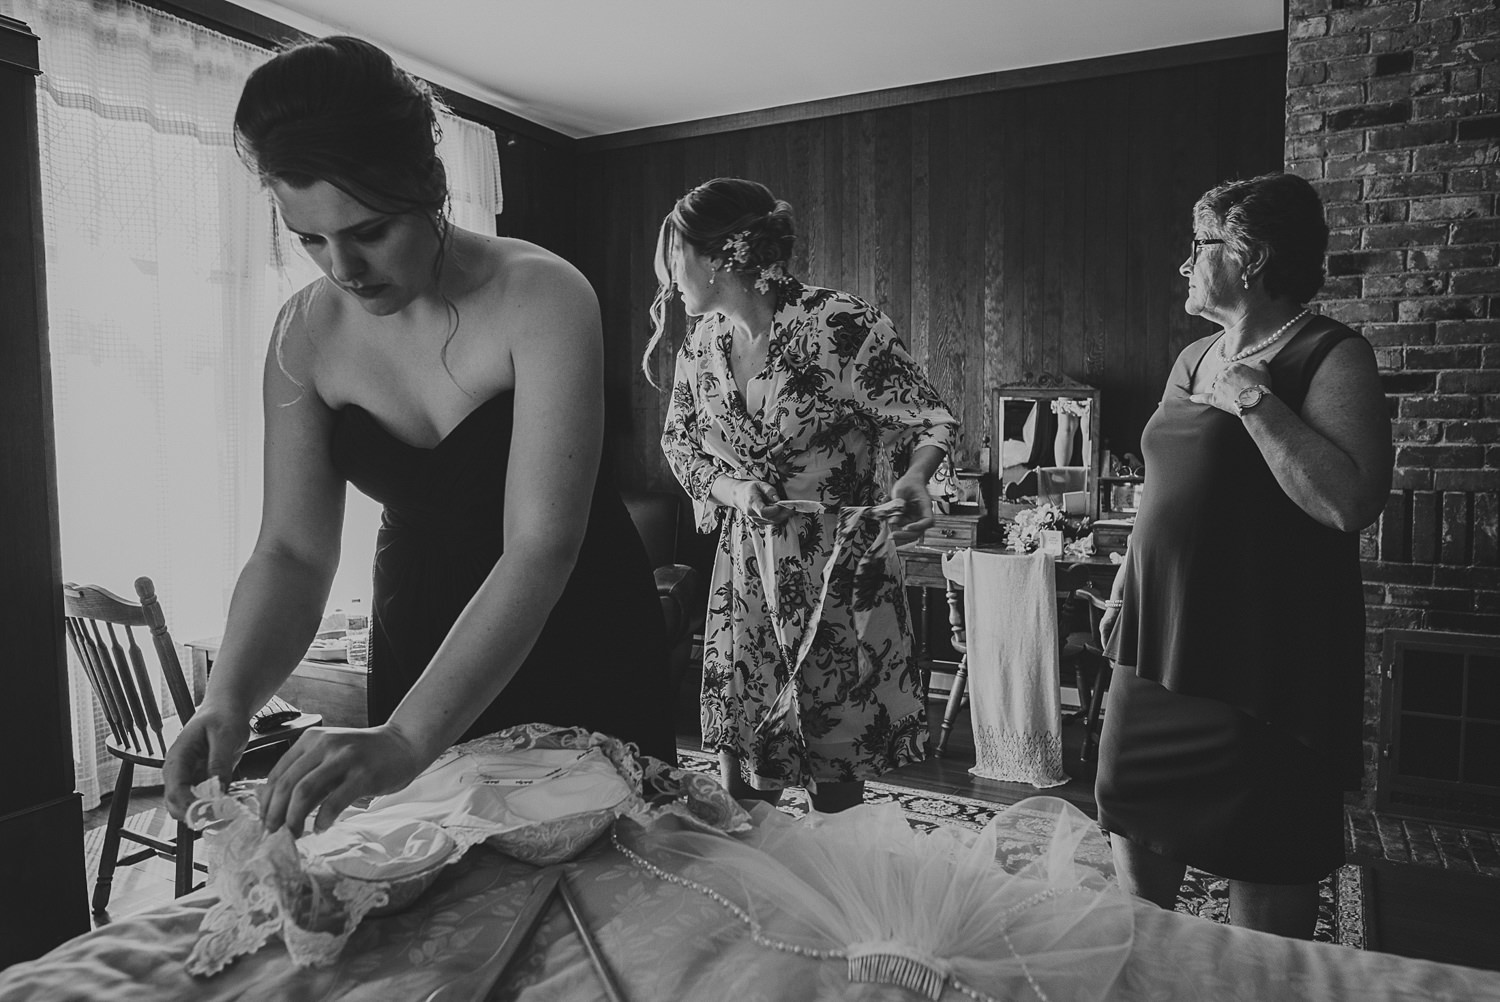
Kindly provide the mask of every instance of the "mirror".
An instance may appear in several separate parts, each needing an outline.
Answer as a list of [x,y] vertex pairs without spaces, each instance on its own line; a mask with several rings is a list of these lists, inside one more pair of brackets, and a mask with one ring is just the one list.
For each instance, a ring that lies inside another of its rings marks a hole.
[[1099,390],[1068,379],[1054,379],[1035,384],[1002,386],[993,391],[992,406],[994,428],[991,451],[991,470],[997,487],[996,512],[1002,518],[1008,517],[1007,510],[1035,503],[1052,502],[1068,514],[1098,517],[1099,437]]

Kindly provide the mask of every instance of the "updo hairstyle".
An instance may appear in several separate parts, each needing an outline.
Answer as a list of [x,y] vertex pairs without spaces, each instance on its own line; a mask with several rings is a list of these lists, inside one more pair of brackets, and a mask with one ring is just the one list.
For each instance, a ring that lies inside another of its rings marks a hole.
[[[373,211],[388,214],[416,213],[431,226],[438,240],[432,271],[435,282],[441,278],[452,225],[447,212],[449,189],[445,167],[436,150],[442,131],[438,114],[443,105],[425,82],[402,69],[379,47],[353,36],[331,36],[287,46],[249,74],[233,119],[236,152],[265,185],[278,181],[300,190],[320,181],[330,184]],[[457,306],[444,294],[451,324],[439,356],[450,377],[458,385],[448,364],[448,349],[460,326]],[[272,213],[273,231],[280,223]]]
[[397,66],[388,54],[371,43],[349,36],[332,36],[288,46],[251,73],[241,94],[234,120],[236,150],[266,184],[276,180],[301,189],[323,180],[375,211],[386,213],[421,212],[438,228],[449,194],[445,168],[435,149],[441,132],[438,116],[439,103],[426,83]]
[[684,243],[721,264],[726,270],[747,276],[764,288],[768,282],[779,293],[794,281],[786,270],[796,238],[792,208],[788,202],[776,198],[764,184],[741,178],[719,177],[698,185],[679,198],[662,223],[653,264],[660,285],[650,310],[653,332],[643,355],[642,367],[649,381],[655,385],[649,362],[665,331],[665,311],[675,287],[671,275],[672,260]]
[[1320,198],[1308,180],[1294,174],[1272,173],[1249,179],[1226,182],[1203,194],[1194,205],[1194,223],[1225,240],[1226,249],[1244,263],[1263,250],[1267,261],[1259,275],[1268,294],[1305,304],[1323,287],[1325,277],[1324,264],[1329,232]]

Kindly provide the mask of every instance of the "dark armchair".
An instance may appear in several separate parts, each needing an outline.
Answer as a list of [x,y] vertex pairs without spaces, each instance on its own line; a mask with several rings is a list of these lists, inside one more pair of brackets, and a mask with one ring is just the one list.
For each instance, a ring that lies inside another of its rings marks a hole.
[[706,611],[706,597],[703,575],[693,566],[684,562],[692,531],[686,500],[677,493],[664,491],[626,492],[623,498],[644,544],[653,568],[667,633],[671,680],[674,691],[678,688],[691,662],[695,638],[702,632]]

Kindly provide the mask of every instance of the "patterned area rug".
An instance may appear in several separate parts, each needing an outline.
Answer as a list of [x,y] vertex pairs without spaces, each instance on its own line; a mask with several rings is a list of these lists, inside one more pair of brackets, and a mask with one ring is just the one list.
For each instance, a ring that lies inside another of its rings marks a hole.
[[[865,803],[895,803],[903,810],[909,824],[916,830],[929,831],[941,825],[954,826],[980,831],[1003,806],[970,798],[913,790],[876,782],[866,782]],[[1350,863],[1325,879],[1320,887],[1320,908],[1314,940],[1365,949],[1365,873],[1363,867]],[[1228,881],[1189,867],[1176,910],[1223,923],[1228,919]],[[718,776],[717,757],[694,750],[678,749],[682,767]],[[778,809],[794,816],[804,815],[810,807],[804,791],[793,787],[784,794]]]

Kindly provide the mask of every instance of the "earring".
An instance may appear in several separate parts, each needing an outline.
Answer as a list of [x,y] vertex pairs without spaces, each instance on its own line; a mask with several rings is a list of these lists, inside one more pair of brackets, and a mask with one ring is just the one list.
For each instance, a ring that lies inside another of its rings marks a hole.
[[1243,276],[1243,286],[1247,291],[1250,287],[1250,276],[1247,271]]
[[711,273],[708,285],[709,284],[711,285],[715,284],[718,269],[714,269]]

